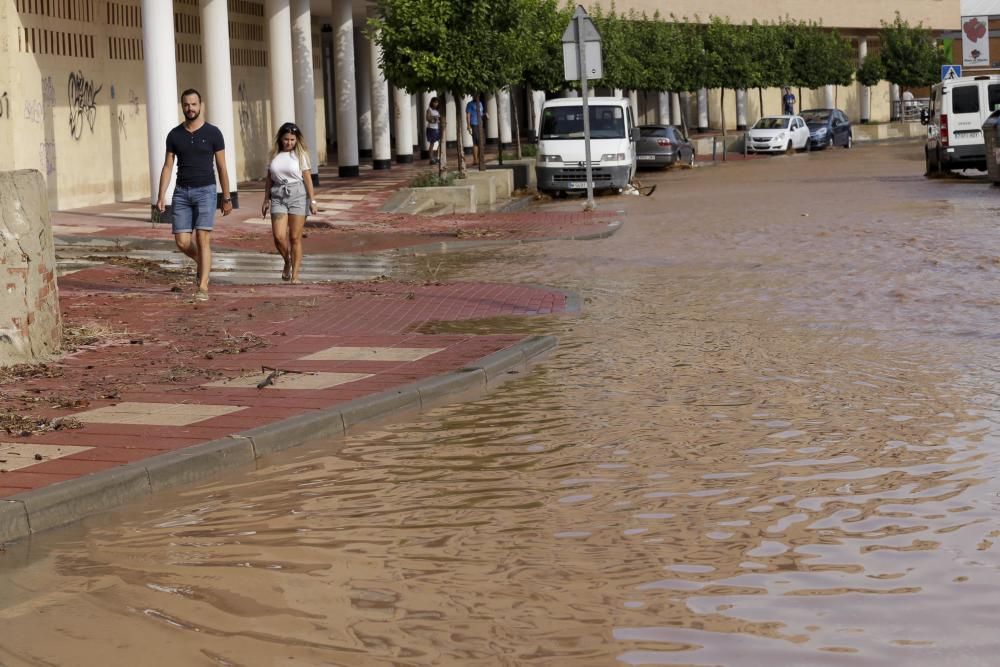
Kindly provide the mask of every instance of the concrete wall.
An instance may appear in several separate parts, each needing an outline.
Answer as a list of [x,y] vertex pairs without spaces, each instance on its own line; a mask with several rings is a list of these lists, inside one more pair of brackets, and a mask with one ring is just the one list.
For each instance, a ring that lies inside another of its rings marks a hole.
[[[45,3],[22,0],[0,0],[0,39],[10,47],[0,51],[0,136],[6,149],[0,152],[0,168],[31,168],[40,170],[46,179],[51,208],[65,209],[111,202],[149,198],[146,102],[139,0],[83,0]],[[230,12],[233,100],[218,100],[205,87],[198,1],[175,0],[178,91],[193,87],[202,91],[206,111],[224,104],[233,114],[235,133],[236,169],[237,180],[263,178],[271,140],[267,43],[265,19],[255,13]],[[320,18],[314,17],[314,77],[317,101],[317,141],[321,163],[327,160],[319,40]],[[176,110],[178,124],[182,119],[179,103]],[[258,7],[258,3],[245,3],[237,6]]]
[[56,266],[51,226],[43,176],[37,171],[22,170],[13,172],[0,172],[0,366],[35,361],[58,351],[61,344],[62,327],[55,273]]
[[883,20],[892,21],[897,10],[911,25],[921,21],[927,27],[939,30],[958,30],[960,21],[960,0],[909,0],[895,3],[872,0],[840,0],[836,2],[823,2],[816,0],[757,0],[750,2],[743,0],[673,0],[667,3],[662,0],[595,0],[595,4],[610,10],[613,1],[617,10],[626,13],[633,10],[651,15],[655,12],[691,17],[698,15],[703,21],[712,15],[727,17],[735,23],[748,22],[753,20],[772,21],[788,17],[794,20],[819,20],[824,26],[834,28],[877,28]]

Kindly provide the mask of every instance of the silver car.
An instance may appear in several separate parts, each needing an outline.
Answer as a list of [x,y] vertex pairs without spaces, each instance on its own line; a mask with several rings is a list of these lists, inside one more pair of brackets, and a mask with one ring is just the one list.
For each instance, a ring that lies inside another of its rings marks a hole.
[[678,164],[686,164],[690,165],[694,163],[696,154],[694,147],[684,134],[681,128],[671,125],[639,125],[640,137],[636,146],[636,158],[638,167],[653,167],[662,168]]

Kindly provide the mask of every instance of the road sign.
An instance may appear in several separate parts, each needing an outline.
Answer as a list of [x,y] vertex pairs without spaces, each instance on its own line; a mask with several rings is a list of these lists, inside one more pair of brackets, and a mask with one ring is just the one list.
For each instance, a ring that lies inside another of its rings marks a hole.
[[962,65],[941,65],[941,81],[948,81],[962,77]]
[[[562,36],[565,80],[576,81],[582,79],[580,62],[582,58],[586,63],[585,68],[587,80],[595,80],[603,78],[602,62],[601,37],[592,21],[582,6],[578,7]],[[584,53],[580,54],[580,42],[582,42]]]

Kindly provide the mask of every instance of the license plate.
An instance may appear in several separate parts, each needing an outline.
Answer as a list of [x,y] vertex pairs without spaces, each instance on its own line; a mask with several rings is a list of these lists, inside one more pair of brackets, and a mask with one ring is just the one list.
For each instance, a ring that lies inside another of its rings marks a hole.
[[587,189],[587,182],[569,182],[567,186],[571,189]]
[[656,156],[650,155],[637,155],[637,159],[640,160],[654,160]]

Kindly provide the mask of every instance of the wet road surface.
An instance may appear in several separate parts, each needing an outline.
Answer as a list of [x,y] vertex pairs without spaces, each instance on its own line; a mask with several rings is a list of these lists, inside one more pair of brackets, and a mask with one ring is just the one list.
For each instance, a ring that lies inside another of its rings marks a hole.
[[924,180],[918,144],[856,148],[642,176],[659,187],[651,198],[601,199],[598,205],[627,207],[626,226],[611,239],[595,242],[553,242],[437,258],[441,279],[478,278],[544,283],[575,291],[585,303],[578,317],[449,325],[453,327],[557,333],[562,345],[553,357],[490,397],[351,438],[334,455],[317,448],[289,452],[262,469],[177,493],[12,547],[0,557],[0,665],[727,665],[994,665],[999,650],[993,614],[1000,585],[998,372],[1000,244],[996,230],[1000,193],[977,179]]

